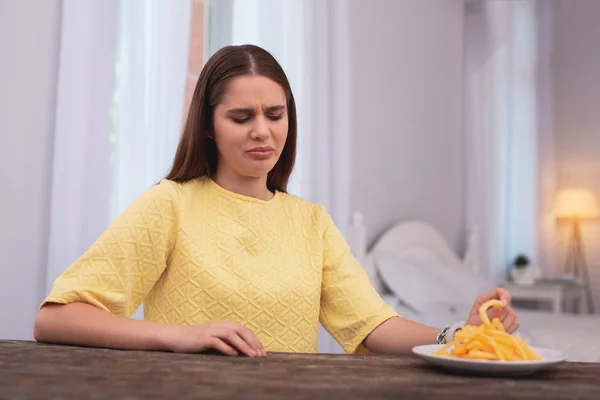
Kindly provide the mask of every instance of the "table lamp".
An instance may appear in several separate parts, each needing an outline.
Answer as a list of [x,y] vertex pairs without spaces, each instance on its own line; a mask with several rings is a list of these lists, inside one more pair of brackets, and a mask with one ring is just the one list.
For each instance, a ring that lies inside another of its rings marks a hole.
[[591,191],[583,189],[567,189],[558,192],[556,198],[554,212],[556,219],[570,221],[571,225],[571,232],[567,252],[564,272],[565,276],[571,276],[576,280],[583,284],[587,295],[588,309],[593,313],[593,301],[590,288],[589,273],[585,256],[583,242],[581,234],[581,222],[585,220],[594,219],[600,217],[600,209],[598,205],[596,197]]

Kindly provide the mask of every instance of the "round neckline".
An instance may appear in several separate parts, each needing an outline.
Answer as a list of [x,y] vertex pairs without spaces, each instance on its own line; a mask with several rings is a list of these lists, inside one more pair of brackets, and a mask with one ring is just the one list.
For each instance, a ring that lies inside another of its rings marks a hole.
[[263,205],[271,204],[275,202],[275,200],[279,198],[279,191],[275,190],[272,198],[268,200],[264,200],[257,198],[237,193],[229,190],[221,186],[217,183],[210,177],[205,177],[209,183],[209,185],[215,188],[215,190],[224,195],[245,201],[252,202],[259,204],[265,204]]

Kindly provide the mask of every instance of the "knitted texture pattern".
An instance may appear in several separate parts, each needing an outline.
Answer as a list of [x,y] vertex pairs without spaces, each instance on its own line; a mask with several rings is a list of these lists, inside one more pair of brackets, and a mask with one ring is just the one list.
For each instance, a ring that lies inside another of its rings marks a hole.
[[83,255],[70,266],[55,282],[51,292],[44,302],[62,303],[85,302],[115,314],[131,316],[143,301],[145,319],[169,324],[192,325],[224,320],[244,325],[255,333],[269,352],[317,352],[318,322],[349,352],[355,352],[368,334],[385,320],[398,314],[375,291],[366,274],[352,255],[343,237],[323,207],[279,191],[271,200],[265,201],[233,193],[205,178],[180,184],[166,180],[148,190],[127,208]]

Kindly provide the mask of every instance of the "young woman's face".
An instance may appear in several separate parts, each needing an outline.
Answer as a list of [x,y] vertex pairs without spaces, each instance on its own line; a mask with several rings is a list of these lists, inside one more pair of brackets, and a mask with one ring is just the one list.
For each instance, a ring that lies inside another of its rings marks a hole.
[[235,174],[245,178],[255,178],[266,177],[276,164],[282,152],[286,141],[288,130],[288,119],[285,92],[279,84],[263,76],[249,75],[235,78],[229,83],[221,103],[217,105],[214,111],[214,139],[219,152],[218,165],[219,171],[225,169],[228,174]]

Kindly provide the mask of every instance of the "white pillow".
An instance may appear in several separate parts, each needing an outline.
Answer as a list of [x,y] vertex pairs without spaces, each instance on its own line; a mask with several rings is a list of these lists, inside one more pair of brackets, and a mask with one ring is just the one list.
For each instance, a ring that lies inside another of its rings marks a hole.
[[459,307],[451,301],[443,301],[441,302],[431,302],[426,305],[421,318],[421,323],[429,326],[440,327],[446,326],[457,322],[466,320],[469,314],[471,306],[467,307]]
[[489,291],[493,290],[496,286],[492,281],[461,266],[443,266],[437,269],[437,273],[439,277],[450,285],[458,290],[454,297],[458,303],[457,306],[467,306],[471,307],[477,297]]
[[387,252],[379,252],[374,255],[376,268],[383,281],[403,304],[420,313],[441,315],[458,314],[466,316],[478,296],[492,289],[494,285],[485,279],[463,268],[459,265],[435,265],[432,261],[422,262],[403,258],[395,254]]
[[439,303],[452,297],[452,290],[444,281],[441,277],[434,273],[434,271],[426,265],[414,261],[404,260],[392,253],[384,252],[378,252],[374,257],[377,270],[383,281],[398,298],[403,304],[419,312],[423,312],[428,308],[431,303]]

